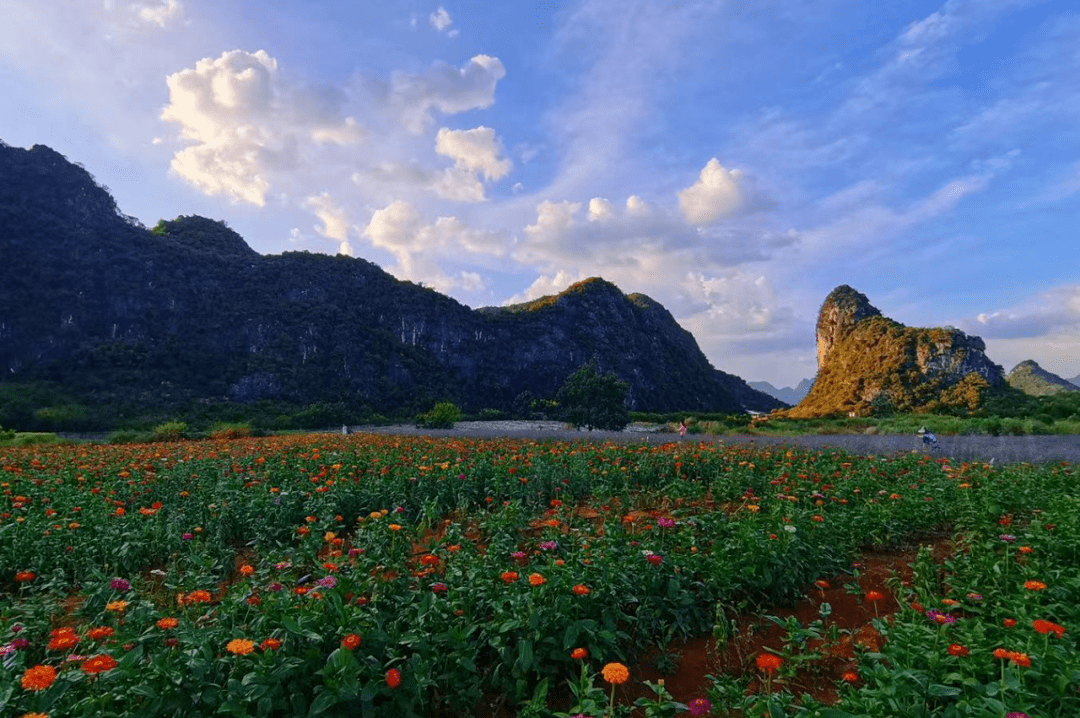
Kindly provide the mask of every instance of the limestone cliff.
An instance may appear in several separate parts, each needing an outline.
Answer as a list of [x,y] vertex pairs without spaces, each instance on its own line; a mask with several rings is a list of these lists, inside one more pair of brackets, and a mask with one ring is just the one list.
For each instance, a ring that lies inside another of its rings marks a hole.
[[1034,360],[1027,360],[1014,367],[1009,373],[1006,379],[1010,386],[1032,396],[1045,396],[1070,391],[1080,391],[1080,387],[1042,368]]
[[813,388],[798,405],[785,413],[791,417],[804,418],[853,412],[861,416],[890,410],[904,412],[926,412],[960,406],[975,408],[983,400],[986,389],[1004,384],[1003,369],[986,358],[984,341],[953,328],[912,328],[883,316],[865,296],[845,284],[832,291],[822,306],[817,324],[818,372]]
[[47,147],[15,148],[0,144],[0,382],[59,387],[78,404],[161,409],[162,413],[205,402],[338,403],[390,413],[428,409],[436,400],[455,400],[465,411],[510,410],[527,398],[551,398],[568,375],[590,359],[630,384],[630,408],[645,411],[689,410],[735,412],[745,408],[768,411],[780,403],[711,366],[694,339],[659,303],[640,295],[628,295],[599,278],[578,284],[557,296],[515,307],[474,310],[430,289],[396,279],[371,262],[357,258],[297,252],[263,256],[223,223],[192,216],[163,221],[151,230],[120,213],[112,197],[86,171]]

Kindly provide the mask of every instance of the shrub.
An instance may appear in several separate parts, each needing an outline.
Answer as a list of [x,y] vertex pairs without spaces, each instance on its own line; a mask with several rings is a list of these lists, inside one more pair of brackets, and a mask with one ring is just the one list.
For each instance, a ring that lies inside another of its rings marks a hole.
[[150,443],[153,439],[153,435],[148,432],[128,429],[115,431],[109,434],[107,441],[112,444]]
[[416,417],[416,426],[420,428],[439,429],[452,429],[456,423],[461,420],[461,411],[456,405],[450,402],[439,402],[429,411]]
[[244,423],[218,423],[211,427],[209,431],[209,437],[212,439],[234,439],[252,436],[252,430],[250,426]]
[[177,421],[171,421],[154,427],[152,431],[153,441],[177,441],[185,438],[188,430],[188,426],[185,422]]
[[0,441],[9,441],[15,437],[15,430],[4,430],[2,426],[0,426]]
[[580,428],[620,431],[629,424],[629,412],[625,402],[629,388],[628,384],[622,381],[612,372],[598,375],[594,362],[589,362],[568,377],[558,392],[556,400],[560,408],[560,419]]

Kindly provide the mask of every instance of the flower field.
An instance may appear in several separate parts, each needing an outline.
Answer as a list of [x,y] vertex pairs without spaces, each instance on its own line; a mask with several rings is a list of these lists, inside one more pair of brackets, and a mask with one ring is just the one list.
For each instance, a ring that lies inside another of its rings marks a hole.
[[[909,454],[886,457],[706,444],[604,444],[355,435],[315,435],[132,446],[65,445],[0,449],[0,716],[577,716],[638,715],[1008,718],[1080,716],[1080,495],[1075,464],[991,466]],[[720,665],[700,694],[675,697],[642,676],[641,656],[710,634],[720,648],[744,645],[754,617],[775,624],[783,639]],[[942,562],[926,547],[881,590],[865,591],[859,581],[864,551],[934,542],[948,546]],[[823,587],[844,585],[871,614],[870,641],[858,641],[831,616]],[[814,621],[769,616],[771,610],[819,595]],[[805,688],[808,681],[830,685],[830,698]],[[851,649],[838,660],[822,661],[840,643]]]

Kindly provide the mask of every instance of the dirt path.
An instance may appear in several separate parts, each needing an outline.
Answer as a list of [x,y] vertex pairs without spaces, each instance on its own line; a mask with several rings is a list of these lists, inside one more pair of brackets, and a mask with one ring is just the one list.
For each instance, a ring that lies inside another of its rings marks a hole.
[[466,422],[451,430],[424,430],[409,426],[358,428],[359,432],[391,434],[491,438],[509,437],[540,440],[642,442],[657,444],[671,442],[742,444],[765,446],[787,445],[805,448],[839,448],[858,454],[888,455],[903,452],[920,451],[963,461],[970,460],[994,461],[998,463],[1065,461],[1080,462],[1080,436],[939,436],[939,449],[927,452],[917,436],[885,435],[819,435],[774,437],[770,436],[726,435],[722,436],[690,435],[683,437],[673,433],[631,431],[617,432],[573,430],[553,422]]

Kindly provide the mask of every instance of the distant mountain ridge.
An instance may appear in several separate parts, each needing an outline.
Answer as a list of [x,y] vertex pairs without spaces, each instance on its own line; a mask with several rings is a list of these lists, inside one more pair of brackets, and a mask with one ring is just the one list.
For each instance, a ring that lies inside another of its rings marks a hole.
[[787,386],[781,388],[777,388],[767,381],[748,382],[751,387],[759,391],[761,391],[791,406],[798,404],[809,392],[813,384],[813,379],[802,379],[794,388]]
[[1006,379],[1011,386],[1029,395],[1036,396],[1046,396],[1067,391],[1080,391],[1080,386],[1062,378],[1044,369],[1033,360],[1027,360],[1020,363],[1009,372]]
[[487,408],[508,410],[531,398],[551,398],[568,375],[590,359],[630,384],[630,407],[639,410],[769,411],[781,403],[710,365],[695,341],[660,304],[642,295],[628,295],[598,277],[576,284],[560,294],[521,306],[473,310],[429,289],[396,279],[367,260],[302,252],[261,256],[223,223],[191,215],[161,222],[150,231],[119,211],[113,198],[83,169],[48,147],[14,148],[0,143],[0,352],[1,382],[54,382],[89,403],[173,407],[192,402],[283,400],[297,403],[338,402],[379,411],[428,408],[435,400],[452,399],[469,412]]

